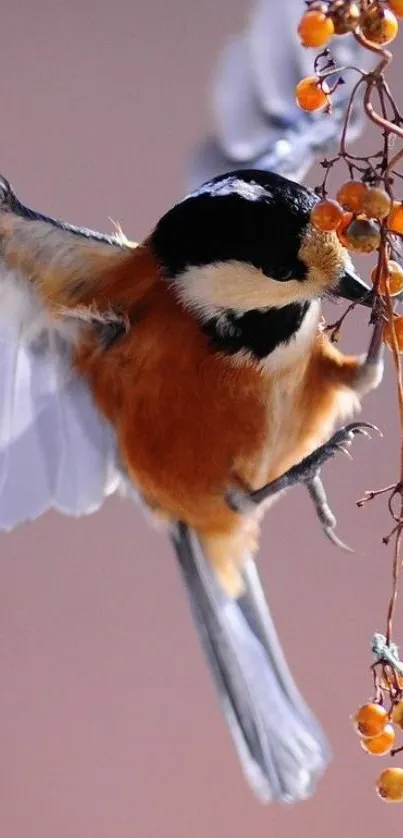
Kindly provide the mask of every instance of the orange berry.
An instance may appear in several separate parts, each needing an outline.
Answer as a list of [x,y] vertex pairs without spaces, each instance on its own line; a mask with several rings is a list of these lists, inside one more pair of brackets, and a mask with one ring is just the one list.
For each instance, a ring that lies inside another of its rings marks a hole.
[[400,234],[403,234],[403,202],[394,201],[392,207],[392,209],[389,215],[387,223],[388,229],[392,232]]
[[383,756],[389,753],[395,742],[395,732],[393,727],[391,724],[387,724],[380,735],[373,737],[365,737],[361,739],[361,746],[363,750],[372,755]]
[[296,99],[300,108],[306,111],[315,111],[329,104],[329,96],[330,90],[325,81],[321,83],[315,75],[310,77],[306,77],[299,82],[296,88]]
[[336,197],[338,201],[345,210],[352,212],[363,212],[363,204],[368,188],[365,184],[360,181],[351,180],[342,184],[337,193]]
[[301,19],[297,29],[300,40],[303,46],[308,47],[322,47],[327,45],[331,39],[334,33],[334,27],[332,19],[319,10],[310,10],[305,13]]
[[313,208],[311,212],[311,222],[316,229],[324,231],[331,231],[336,229],[341,220],[343,215],[343,210],[335,200],[325,199],[317,203]]
[[[399,353],[403,352],[403,316],[398,315],[393,318],[394,330],[396,338]],[[389,348],[393,350],[393,335],[391,323],[389,322],[385,324],[383,336],[384,337],[384,341]]]
[[376,187],[368,188],[363,198],[363,211],[368,217],[380,220],[384,218],[389,214],[391,207],[391,200],[388,194],[383,189]]
[[[387,263],[387,270],[386,274],[381,274],[378,286],[378,293],[385,295],[387,291],[387,278],[389,281],[389,292],[391,296],[401,293],[403,290],[403,270],[399,264],[391,259]],[[375,267],[371,273],[371,281],[375,284],[377,273],[377,267]]]
[[383,731],[387,722],[388,718],[387,712],[383,706],[374,702],[361,706],[355,715],[354,719],[357,730],[362,736],[369,737],[374,737],[380,735]]
[[349,249],[357,252],[366,253],[370,253],[378,247],[381,239],[379,227],[376,222],[370,220],[354,218],[345,230],[343,234],[348,244]]
[[392,11],[396,15],[399,17],[403,17],[403,0],[388,0],[387,4],[388,6]]
[[398,767],[393,768],[389,768],[383,771],[377,781],[376,788],[379,796],[386,801],[391,802],[399,802],[403,801],[403,769]]
[[362,33],[366,39],[373,43],[380,45],[385,45],[393,41],[397,34],[399,26],[396,18],[394,14],[390,9],[377,7],[374,7],[362,15],[360,25]]
[[347,3],[346,0],[336,0],[332,4],[329,13],[333,21],[335,34],[338,35],[343,35],[356,29],[360,20],[361,12],[358,3],[354,2]]

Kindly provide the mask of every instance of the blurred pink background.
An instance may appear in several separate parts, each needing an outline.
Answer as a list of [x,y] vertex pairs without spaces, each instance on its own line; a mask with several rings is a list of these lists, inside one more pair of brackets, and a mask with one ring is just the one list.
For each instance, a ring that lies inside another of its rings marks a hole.
[[[383,630],[391,584],[391,551],[379,543],[391,524],[382,499],[359,511],[353,503],[367,488],[385,485],[398,475],[397,407],[390,354],[382,390],[366,399],[363,417],[380,425],[386,437],[354,443],[354,463],[340,456],[324,473],[330,499],[337,513],[340,536],[357,549],[355,556],[339,552],[323,538],[306,492],[296,489],[266,519],[260,566],[288,658],[300,686],[325,727],[334,749],[334,759],[313,800],[292,808],[260,807],[244,783],[200,650],[169,543],[150,528],[137,507],[112,498],[98,514],[76,522],[53,514],[10,535],[0,534],[0,834],[6,838],[156,838],[213,838],[251,836],[353,838],[359,833],[375,838],[383,827],[401,829],[403,809],[385,806],[374,794],[374,779],[389,760],[364,756],[348,718],[371,694],[370,643],[373,631]],[[115,2],[76,0],[63,4],[48,0],[15,0],[2,8],[0,168],[28,204],[78,223],[110,231],[109,217],[118,220],[131,238],[145,235],[160,214],[186,190],[185,158],[210,125],[207,91],[211,70],[226,37],[244,25],[247,0]],[[342,337],[345,348],[363,351],[369,336],[365,316],[354,312]],[[403,67],[398,55],[391,74],[395,84]],[[403,640],[403,620],[398,616],[396,638]],[[367,273],[373,262],[367,257],[359,266]],[[310,173],[309,183],[318,181],[318,170]]]

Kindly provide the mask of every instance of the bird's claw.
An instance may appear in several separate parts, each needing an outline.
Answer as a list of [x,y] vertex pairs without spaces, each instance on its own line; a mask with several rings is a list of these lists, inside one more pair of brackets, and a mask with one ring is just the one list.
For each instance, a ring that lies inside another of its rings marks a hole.
[[350,553],[354,553],[355,551],[347,545],[340,539],[338,537],[334,531],[332,527],[324,527],[323,530],[328,539],[338,548]]
[[337,537],[334,531],[336,520],[327,502],[326,496],[320,476],[321,469],[326,461],[340,452],[352,459],[349,449],[355,436],[359,435],[371,438],[370,431],[376,431],[382,436],[381,432],[375,425],[365,422],[354,422],[336,431],[328,442],[321,446],[297,464],[289,469],[285,474],[258,490],[249,492],[238,489],[231,489],[226,492],[225,498],[228,505],[233,511],[244,514],[248,514],[267,499],[285,490],[301,483],[305,483],[313,501],[318,516],[326,535],[336,546],[349,552],[355,552]]
[[[339,452],[343,453],[352,460],[352,455],[348,449],[357,434],[371,439],[370,430],[375,430],[382,438],[382,433],[378,427],[370,423],[364,422],[356,422],[348,425],[336,431],[328,442],[323,445],[302,461],[299,465],[302,466],[304,462],[311,459],[316,461],[316,470],[319,471],[322,465],[330,458]],[[304,482],[302,478],[299,482]]]

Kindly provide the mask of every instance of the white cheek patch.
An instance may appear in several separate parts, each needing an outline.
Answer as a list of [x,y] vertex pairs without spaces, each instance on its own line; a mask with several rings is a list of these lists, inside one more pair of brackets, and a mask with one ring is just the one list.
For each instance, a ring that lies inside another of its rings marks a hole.
[[289,278],[279,280],[266,276],[263,272],[252,265],[236,260],[189,267],[174,279],[174,291],[186,308],[198,314],[204,319],[209,319],[217,316],[217,311],[228,309],[241,314],[251,310],[269,308],[282,308],[293,303],[305,302],[319,298],[337,284],[341,270],[348,270],[355,273],[349,254],[340,245],[340,251],[335,254],[331,251],[328,260],[328,273],[324,266],[307,268],[306,278],[302,280],[293,278],[291,273]]
[[217,316],[217,309],[229,309],[243,313],[251,310],[270,307],[281,308],[294,302],[300,302],[317,296],[317,290],[309,283],[291,278],[283,281],[272,279],[253,266],[239,261],[231,261],[223,263],[217,263],[186,269],[175,281],[175,291],[179,298],[188,309],[195,312],[207,319]]

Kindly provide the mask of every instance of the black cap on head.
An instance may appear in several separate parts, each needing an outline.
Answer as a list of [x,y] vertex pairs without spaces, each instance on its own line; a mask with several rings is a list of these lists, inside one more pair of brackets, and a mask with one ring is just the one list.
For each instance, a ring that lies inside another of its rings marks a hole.
[[314,192],[277,174],[258,170],[239,170],[219,176],[196,189],[177,204],[160,219],[151,237],[151,244],[156,255],[163,267],[167,278],[173,278],[190,266],[198,266],[235,260],[252,264],[266,275],[278,280],[303,279],[306,275],[306,267],[298,256],[302,238],[308,224],[311,210],[318,198]]

